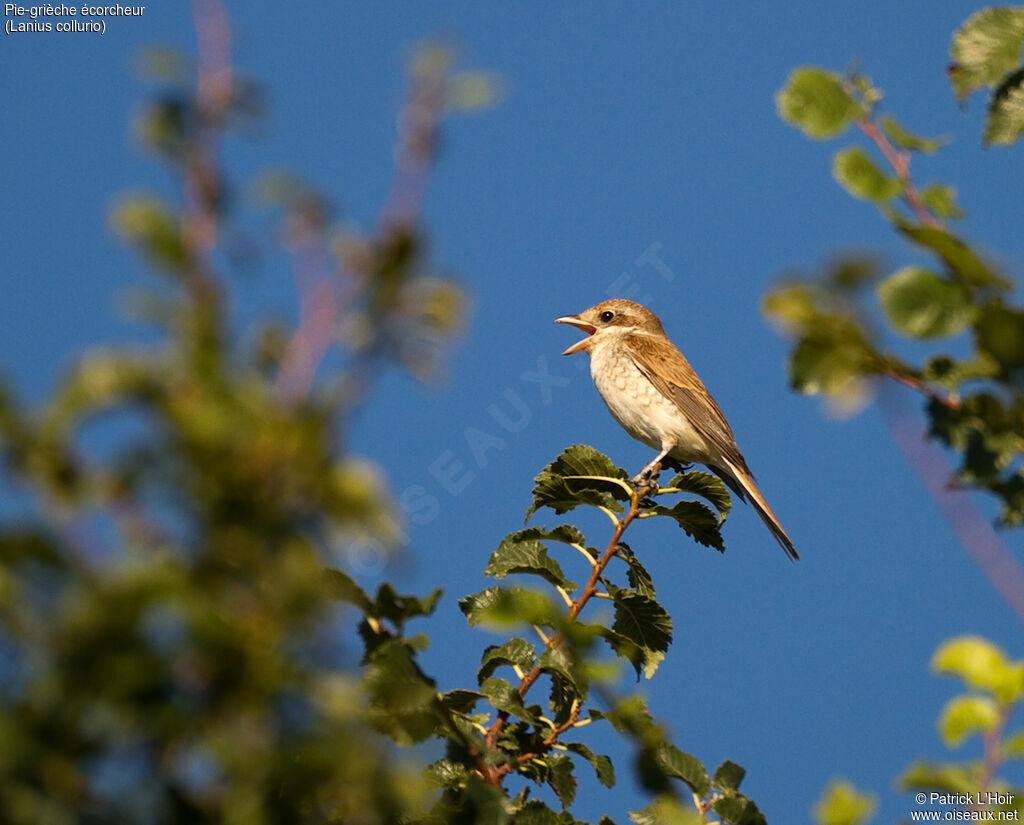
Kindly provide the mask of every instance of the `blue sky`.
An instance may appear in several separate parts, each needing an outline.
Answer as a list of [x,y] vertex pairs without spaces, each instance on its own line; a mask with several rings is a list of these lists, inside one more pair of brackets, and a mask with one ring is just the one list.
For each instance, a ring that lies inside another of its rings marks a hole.
[[[950,33],[979,5],[961,2],[615,3],[273,2],[234,2],[235,66],[265,83],[272,117],[259,140],[229,140],[224,160],[239,183],[268,168],[287,167],[337,195],[344,220],[371,230],[388,189],[403,62],[416,42],[439,34],[461,45],[465,66],[492,69],[503,78],[504,98],[494,110],[449,121],[425,210],[433,258],[456,276],[472,298],[472,318],[451,359],[448,380],[426,390],[398,373],[385,376],[352,437],[352,448],[380,463],[397,494],[417,485],[437,500],[437,515],[424,524],[409,518],[409,554],[389,575],[421,591],[441,582],[447,593],[430,630],[446,642],[427,655],[442,688],[469,685],[487,635],[466,628],[455,601],[487,585],[481,571],[501,536],[521,526],[534,474],[568,444],[586,441],[634,471],[652,457],[611,420],[590,381],[585,356],[558,357],[577,335],[551,321],[614,294],[645,297],[718,400],[766,496],[795,542],[803,561],[790,565],[751,509],[738,505],[727,522],[725,556],[694,545],[669,525],[639,524],[628,539],[651,569],[676,628],[674,645],[655,679],[641,685],[654,715],[669,721],[677,744],[710,766],[728,757],[748,768],[744,788],[774,822],[809,821],[809,809],[830,776],[844,775],[881,796],[880,822],[907,816],[912,800],[892,790],[892,780],[917,757],[946,758],[933,721],[957,685],[928,674],[927,661],[940,640],[961,633],[983,633],[1020,657],[1020,626],[968,558],[896,448],[877,408],[843,424],[824,418],[816,401],[791,394],[784,371],[785,345],[759,315],[759,298],[788,271],[812,268],[838,250],[877,250],[890,270],[919,259],[869,206],[847,197],[829,175],[832,144],[811,143],[776,118],[773,96],[791,68],[810,63],[844,69],[854,58],[885,92],[883,105],[913,130],[952,138],[938,157],[914,159],[915,178],[955,183],[968,218],[958,229],[1016,273],[1021,272],[1020,195],[1024,188],[1021,148],[981,150],[982,99],[958,109],[944,76]],[[119,294],[152,278],[108,231],[107,214],[119,191],[149,189],[173,195],[173,183],[134,143],[128,120],[149,89],[131,71],[143,47],[161,43],[192,51],[191,13],[177,3],[148,6],[142,18],[108,19],[107,34],[22,34],[4,39],[5,116],[0,122],[0,162],[5,194],[0,351],[3,367],[27,396],[40,399],[84,345],[139,337],[120,315]],[[261,270],[236,282],[242,306],[293,314],[296,301],[285,261],[272,256]],[[624,816],[641,802],[626,782],[614,791],[587,793],[576,814]],[[507,403],[511,391],[529,407],[529,422],[516,433],[504,432],[486,410]],[[430,467],[459,460],[473,476],[452,496]],[[466,440],[471,429],[501,440],[479,465]],[[594,544],[605,540],[608,528],[597,519],[580,523]],[[368,568],[362,582],[372,588],[379,574]]]

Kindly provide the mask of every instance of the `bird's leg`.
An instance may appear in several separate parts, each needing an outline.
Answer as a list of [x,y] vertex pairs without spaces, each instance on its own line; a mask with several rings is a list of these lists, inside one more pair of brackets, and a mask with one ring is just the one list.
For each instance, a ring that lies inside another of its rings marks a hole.
[[665,448],[635,476],[631,480],[634,485],[645,485],[653,481],[660,472],[662,462],[674,445],[670,445]]

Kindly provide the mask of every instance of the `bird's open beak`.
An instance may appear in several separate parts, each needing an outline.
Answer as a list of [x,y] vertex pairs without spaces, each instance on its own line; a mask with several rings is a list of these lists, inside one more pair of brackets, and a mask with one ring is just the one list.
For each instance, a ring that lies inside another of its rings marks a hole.
[[597,331],[596,327],[584,321],[577,315],[567,315],[555,319],[555,323],[562,323],[571,325],[587,333],[588,337],[581,340],[565,350],[561,355],[569,355],[586,350],[589,346],[590,340],[589,336],[593,335]]

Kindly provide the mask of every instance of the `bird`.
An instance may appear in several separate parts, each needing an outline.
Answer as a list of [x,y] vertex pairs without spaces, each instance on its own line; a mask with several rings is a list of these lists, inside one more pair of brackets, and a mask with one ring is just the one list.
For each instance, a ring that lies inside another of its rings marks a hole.
[[577,314],[557,317],[555,323],[568,324],[588,334],[561,354],[589,353],[593,382],[612,415],[629,435],[659,452],[632,480],[637,484],[647,483],[661,464],[702,464],[723,480],[740,499],[751,504],[791,561],[799,559],[793,543],[760,491],[722,411],[683,354],[669,339],[658,316],[642,305],[625,299],[610,299]]

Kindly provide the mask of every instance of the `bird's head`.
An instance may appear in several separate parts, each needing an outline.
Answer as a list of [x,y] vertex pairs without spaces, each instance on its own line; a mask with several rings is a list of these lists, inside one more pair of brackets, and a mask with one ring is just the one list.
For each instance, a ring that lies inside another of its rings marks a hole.
[[664,335],[662,324],[655,314],[642,305],[623,299],[612,299],[598,304],[576,315],[567,315],[555,319],[555,323],[562,323],[575,326],[589,335],[566,350],[561,354],[568,355],[583,351],[590,351],[596,346],[631,333],[645,333],[659,335]]

